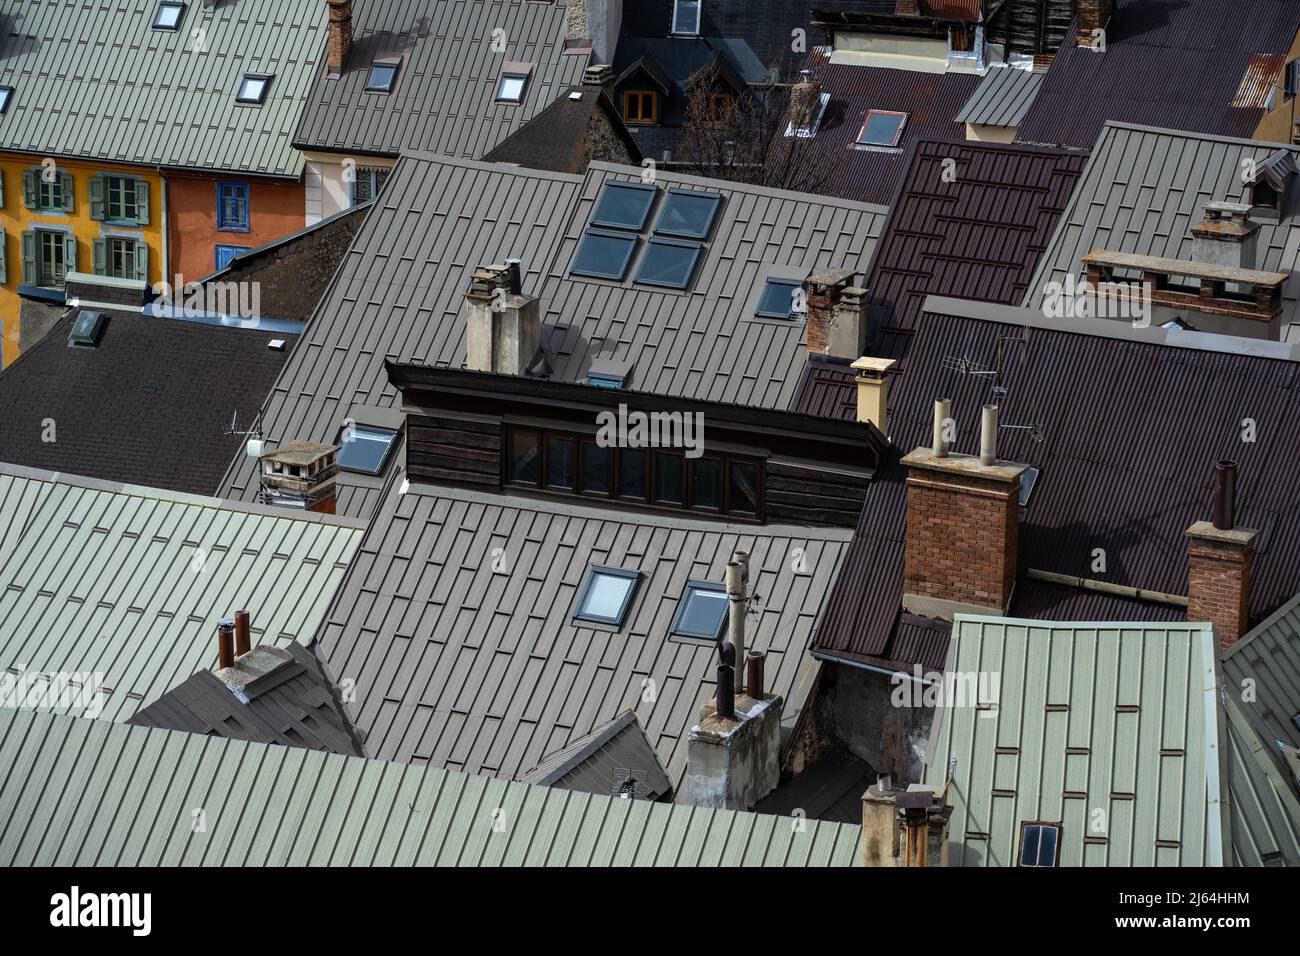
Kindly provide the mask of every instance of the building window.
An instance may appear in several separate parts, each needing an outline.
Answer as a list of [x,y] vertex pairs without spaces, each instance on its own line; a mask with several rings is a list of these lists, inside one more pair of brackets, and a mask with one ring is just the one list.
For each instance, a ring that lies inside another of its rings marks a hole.
[[729,513],[748,516],[757,516],[760,512],[761,495],[759,469],[757,463],[732,460],[728,459],[727,464],[728,482],[725,506]]
[[576,252],[570,271],[573,275],[622,281],[638,242],[635,237],[601,232],[589,229],[585,232]]
[[238,254],[247,250],[250,247],[226,245],[217,245],[215,248],[215,269],[218,271],[224,270]]
[[109,220],[131,222],[141,221],[137,181],[128,177],[109,176],[103,178],[104,188],[104,218]]
[[665,505],[679,507],[685,504],[684,486],[685,482],[685,460],[683,454],[656,450],[653,455],[653,502],[658,505]]
[[657,123],[657,95],[654,91],[638,90],[625,90],[623,94],[624,114],[624,123],[636,125],[648,125]]
[[670,188],[654,229],[656,234],[686,239],[704,240],[708,236],[722,200],[721,194],[716,193],[674,188]]
[[644,502],[647,498],[647,476],[648,452],[644,449],[617,449],[617,484],[619,498]]
[[158,7],[152,25],[153,29],[177,31],[186,5],[181,2],[170,2],[170,0],[163,0]]
[[621,627],[636,591],[640,577],[639,572],[596,566],[589,569],[578,596],[573,617],[577,619]]
[[1286,99],[1295,97],[1300,88],[1300,58],[1287,63],[1285,69],[1284,91]]
[[527,79],[527,75],[515,73],[505,73],[500,76],[496,94],[496,102],[501,103],[520,104],[523,100]]
[[670,634],[711,641],[720,640],[728,612],[728,598],[723,585],[710,582],[689,581],[677,607],[670,630]]
[[605,497],[610,496],[613,465],[612,449],[600,446],[597,442],[591,439],[583,438],[580,443],[580,493]]
[[63,285],[66,274],[69,270],[67,247],[69,241],[76,242],[69,234],[45,230],[36,230],[35,234],[36,248],[36,284],[45,287],[59,287]]
[[9,86],[0,86],[0,115],[6,113],[11,100],[14,89]]
[[710,93],[709,100],[708,121],[711,125],[721,127],[730,123],[733,100],[730,94],[723,92]]
[[509,433],[507,466],[508,470],[508,481],[512,483],[536,486],[540,484],[541,470],[539,452],[540,434],[535,430],[511,429]]
[[545,440],[546,457],[545,466],[545,481],[546,487],[558,490],[572,491],[576,489],[576,478],[575,473],[576,463],[575,438],[546,435]]
[[400,61],[397,57],[390,57],[386,58],[377,58],[372,64],[367,80],[366,91],[373,92],[391,93],[395,87]]
[[649,241],[635,278],[636,283],[683,290],[689,286],[702,250],[701,244],[668,239],[654,238]]
[[251,105],[262,105],[265,101],[266,94],[272,77],[268,75],[245,74],[241,82],[236,97],[236,103]]
[[24,205],[28,208],[46,212],[71,212],[73,208],[73,179],[70,174],[51,169],[40,168],[27,170],[23,173]]
[[390,168],[376,167],[356,167],[354,171],[354,179],[352,185],[352,204],[355,206],[374,199],[379,195],[390,172]]
[[1059,859],[1059,845],[1060,823],[1021,822],[1019,865],[1023,867],[1055,867]]
[[675,0],[672,28],[672,34],[698,35],[700,31],[701,5],[701,0]]
[[107,274],[113,277],[122,278],[136,278],[136,262],[135,258],[136,244],[135,239],[109,238],[107,242]]
[[767,278],[755,312],[756,316],[788,320],[801,313],[800,307],[802,299],[802,282],[792,279]]
[[249,184],[241,182],[218,182],[216,186],[217,192],[217,229],[224,231],[238,231],[245,232],[250,230],[250,217]]
[[859,145],[893,148],[898,145],[908,114],[903,112],[870,110],[855,142]]
[[723,504],[722,491],[722,460],[712,457],[701,457],[687,462],[690,474],[689,489],[689,507],[699,509],[720,512]]
[[338,467],[343,470],[368,475],[381,475],[398,434],[392,430],[348,424],[341,430],[338,443],[341,447],[337,457]]

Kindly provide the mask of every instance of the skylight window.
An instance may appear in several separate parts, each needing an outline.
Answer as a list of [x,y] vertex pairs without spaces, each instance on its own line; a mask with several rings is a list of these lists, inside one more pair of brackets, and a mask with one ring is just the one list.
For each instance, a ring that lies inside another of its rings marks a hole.
[[589,569],[578,597],[573,617],[577,619],[621,627],[636,591],[640,577],[639,572],[596,566]]
[[1021,480],[1019,496],[1019,505],[1024,508],[1028,503],[1040,474],[1040,470],[1036,467],[1028,467],[1021,473]]
[[689,581],[678,605],[671,627],[671,634],[713,641],[720,639],[728,608],[728,599],[723,585],[710,582]]
[[683,289],[689,285],[701,251],[701,245],[694,243],[655,238],[650,241],[635,278],[636,283]]
[[657,234],[689,239],[704,240],[708,236],[722,198],[720,194],[670,188],[654,230]]
[[587,230],[581,240],[570,271],[573,275],[616,280],[622,280],[626,272],[637,243],[636,237]]
[[337,457],[338,466],[343,470],[370,475],[381,475],[396,438],[396,432],[391,430],[349,425],[342,432],[339,443],[341,447]]
[[1059,855],[1060,824],[1036,823],[1024,822],[1021,831],[1021,850],[1018,865],[1025,867],[1056,867]]
[[527,81],[527,76],[522,74],[506,73],[501,76],[498,85],[496,95],[496,102],[518,104],[522,102]]
[[622,182],[610,182],[605,185],[597,202],[591,221],[592,226],[633,230],[639,231],[645,227],[658,192],[655,186],[638,183]]
[[391,93],[395,86],[399,65],[398,60],[388,59],[377,59],[372,64],[367,80],[366,91],[375,92]]
[[264,103],[268,87],[271,80],[270,76],[262,75],[246,74],[241,82],[236,98],[237,103],[260,105]]
[[699,35],[702,0],[675,0],[672,31],[675,34]]
[[909,114],[902,112],[870,110],[855,142],[860,145],[887,147],[896,147]]
[[82,310],[78,315],[73,324],[68,337],[68,343],[69,347],[94,348],[97,344],[107,321],[104,313],[97,311],[88,311]]
[[165,0],[159,4],[152,27],[156,29],[173,31],[177,30],[186,4],[179,2],[169,2]]
[[0,86],[0,115],[6,112],[14,91],[12,87],[6,86]]
[[799,299],[802,283],[793,279],[767,278],[756,309],[756,316],[780,319],[792,319],[797,311],[796,306]]
[[594,386],[609,389],[615,389],[622,388],[624,384],[624,380],[623,376],[610,373],[604,373],[590,370],[586,378],[586,384]]

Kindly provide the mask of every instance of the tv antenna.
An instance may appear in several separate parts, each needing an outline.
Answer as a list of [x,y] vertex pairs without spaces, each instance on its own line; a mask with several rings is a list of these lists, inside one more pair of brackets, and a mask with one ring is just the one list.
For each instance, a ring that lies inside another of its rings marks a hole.
[[[972,359],[966,355],[946,355],[940,363],[944,369],[957,374],[974,376],[989,381],[989,403],[1000,407],[1002,402],[1010,393],[1003,381],[1009,346],[1018,345],[1028,347],[1028,327],[1016,335],[999,335],[997,339],[995,363],[992,367]],[[1028,431],[1031,441],[1039,443],[1045,440],[1046,436],[1035,416],[1028,424],[999,423],[999,429]],[[1025,353],[1021,352],[1021,359],[1023,363]]]
[[256,426],[248,429],[241,429],[239,426],[237,409],[232,414],[232,418],[230,423],[223,431],[223,435],[227,437],[240,437],[241,439],[258,438],[262,438],[260,428]]

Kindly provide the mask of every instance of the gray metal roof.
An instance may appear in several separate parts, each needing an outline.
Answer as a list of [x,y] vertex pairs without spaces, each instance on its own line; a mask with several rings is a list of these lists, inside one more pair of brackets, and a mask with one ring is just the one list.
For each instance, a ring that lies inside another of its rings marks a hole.
[[[549,755],[631,708],[676,786],[685,773],[687,733],[715,688],[716,644],[669,636],[674,613],[688,580],[722,582],[726,563],[738,547],[750,550],[754,601],[746,647],[767,650],[766,687],[784,698],[783,731],[793,729],[820,666],[806,654],[822,606],[848,543],[849,530],[731,525],[716,521],[630,513],[573,503],[412,484],[406,494],[394,489],[376,515],[318,636],[319,652],[335,682],[355,681],[356,703],[345,705],[368,756],[518,779]],[[596,565],[638,571],[640,583],[621,629],[572,620],[574,603],[589,567]],[[802,549],[809,573],[795,573],[796,549]]]
[[[400,401],[385,372],[384,359],[461,367],[465,361],[463,296],[474,268],[515,256],[523,260],[523,291],[541,297],[544,345],[556,379],[580,382],[596,358],[634,362],[630,385],[637,390],[768,408],[788,408],[806,357],[804,325],[752,319],[763,277],[773,270],[801,278],[816,267],[845,266],[865,275],[886,211],[884,207],[659,172],[658,184],[721,192],[724,200],[688,292],[571,277],[567,269],[606,181],[640,181],[642,169],[595,162],[582,177],[419,154],[403,155],[262,409],[261,426],[270,439],[332,441],[352,405],[394,407]],[[237,458],[222,485],[223,496],[252,499],[257,493],[255,469]],[[344,485],[339,498],[340,514],[370,514],[378,504],[379,489]]]
[[446,866],[851,866],[857,861],[860,827],[809,821],[800,830],[779,817],[614,798],[308,750],[5,709],[0,714],[0,865],[127,866],[441,865]]
[[13,508],[8,492],[0,500],[0,528],[14,528],[26,510],[26,530],[0,550],[0,666],[13,673],[84,672],[100,673],[105,695],[100,717],[120,721],[216,660],[215,622],[241,608],[251,610],[254,642],[282,646],[313,635],[362,535],[355,521],[322,515],[298,513],[91,479],[0,466],[0,491],[20,490],[20,503]]
[[[325,42],[327,7],[324,0],[244,0],[207,6],[199,0],[187,2],[179,30],[152,30],[158,0],[4,0],[0,33],[0,84],[14,87],[12,99],[0,123],[0,149],[43,155],[75,157],[126,163],[299,177],[304,159],[290,143]],[[234,95],[246,73],[274,75],[262,106],[237,105]]]
[[1232,687],[1227,687],[1224,698],[1227,716],[1232,864],[1238,866],[1300,866],[1300,801],[1295,780],[1281,768],[1271,741],[1262,737],[1243,712],[1247,704],[1240,703]]
[[1024,118],[1033,102],[1044,75],[1040,72],[1003,67],[989,69],[974,93],[955,117],[956,122],[1004,127],[1016,127]]
[[539,764],[521,777],[527,783],[608,795],[617,793],[620,786],[629,781],[633,783],[635,798],[656,800],[672,796],[672,784],[632,710],[627,710],[552,754],[544,756]]
[[[394,156],[409,150],[427,150],[478,159],[547,106],[569,87],[580,83],[589,58],[587,51],[564,53],[566,5],[516,0],[465,0],[434,2],[427,0],[361,0],[353,5],[353,46],[341,78],[317,74],[294,140],[300,148]],[[522,105],[495,103],[498,80],[506,63],[525,63],[531,66]],[[366,93],[365,87],[372,62],[381,54],[399,54],[404,58],[392,94]],[[498,36],[504,39],[504,51],[492,49]],[[310,0],[324,11],[325,0]]]
[[[1250,201],[1242,180],[1243,160],[1265,161],[1280,148],[1274,144],[1108,122],[1041,259],[1024,304],[1041,309],[1045,284],[1083,275],[1082,256],[1099,248],[1167,258],[1191,259],[1192,239],[1189,229],[1204,219],[1204,205],[1211,200]],[[1285,215],[1280,223],[1259,222],[1255,268],[1271,271],[1294,273],[1300,253],[1300,224],[1293,215]],[[1300,284],[1292,280],[1283,286],[1283,324],[1295,318]]]

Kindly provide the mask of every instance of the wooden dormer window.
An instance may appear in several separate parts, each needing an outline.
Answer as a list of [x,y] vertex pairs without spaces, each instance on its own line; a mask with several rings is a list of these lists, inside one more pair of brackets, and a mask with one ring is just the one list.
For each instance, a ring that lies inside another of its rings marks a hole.
[[730,93],[724,92],[712,92],[709,97],[708,119],[711,125],[724,126],[730,121],[733,104],[733,99]]
[[658,119],[657,104],[657,95],[654,91],[642,90],[624,90],[623,95],[624,118],[625,123],[637,125],[649,125],[657,123]]

